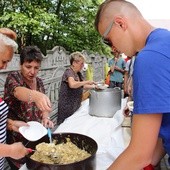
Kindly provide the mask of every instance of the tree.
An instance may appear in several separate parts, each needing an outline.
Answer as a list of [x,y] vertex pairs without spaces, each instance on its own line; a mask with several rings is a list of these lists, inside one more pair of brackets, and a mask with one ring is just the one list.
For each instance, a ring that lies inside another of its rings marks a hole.
[[57,45],[63,47],[70,52],[86,50],[90,52],[97,52],[101,54],[108,54],[110,50],[105,45],[101,43],[101,39],[94,27],[94,23],[95,15],[97,11],[100,1],[90,0],[82,1],[84,0],[70,0],[72,1],[64,0],[7,0],[1,1],[0,8],[0,27],[8,27],[13,29],[17,32],[18,36],[18,43],[20,48],[26,45],[37,45],[42,51],[45,54],[47,50],[52,48]]

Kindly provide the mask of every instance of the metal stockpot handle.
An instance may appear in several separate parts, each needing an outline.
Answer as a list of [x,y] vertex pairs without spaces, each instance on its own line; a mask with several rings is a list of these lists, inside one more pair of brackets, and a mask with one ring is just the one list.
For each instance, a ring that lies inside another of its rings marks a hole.
[[121,89],[120,87],[114,87],[114,89],[122,90]]

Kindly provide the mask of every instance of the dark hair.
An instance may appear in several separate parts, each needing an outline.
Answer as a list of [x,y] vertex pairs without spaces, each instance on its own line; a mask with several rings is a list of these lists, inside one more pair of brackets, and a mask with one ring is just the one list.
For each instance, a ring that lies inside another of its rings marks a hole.
[[41,62],[43,58],[42,54],[40,50],[37,46],[28,46],[24,47],[21,51],[20,56],[20,62],[21,66],[24,62],[29,62],[29,63],[33,61],[35,61],[39,63]]

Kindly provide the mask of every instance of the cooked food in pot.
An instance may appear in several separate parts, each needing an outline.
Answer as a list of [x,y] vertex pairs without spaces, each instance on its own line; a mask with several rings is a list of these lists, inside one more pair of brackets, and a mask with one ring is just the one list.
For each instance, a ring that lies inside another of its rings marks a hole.
[[39,162],[51,164],[67,164],[77,162],[85,159],[91,156],[88,152],[79,148],[74,144],[71,142],[69,138],[67,138],[67,142],[65,143],[56,144],[54,143],[46,143],[44,142],[37,145],[36,146],[36,150],[34,154],[32,156],[31,154],[31,159],[32,159]]

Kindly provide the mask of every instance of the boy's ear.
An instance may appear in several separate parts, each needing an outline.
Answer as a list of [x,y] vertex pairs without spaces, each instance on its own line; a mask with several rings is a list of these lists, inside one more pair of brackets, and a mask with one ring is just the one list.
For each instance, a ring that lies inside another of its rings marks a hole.
[[119,16],[115,17],[114,21],[115,19],[115,24],[121,28],[121,29],[126,30],[127,29],[127,25],[126,21],[123,17]]

